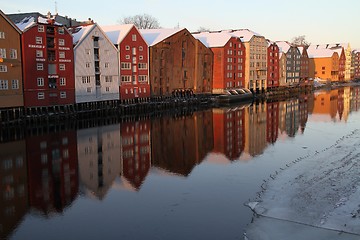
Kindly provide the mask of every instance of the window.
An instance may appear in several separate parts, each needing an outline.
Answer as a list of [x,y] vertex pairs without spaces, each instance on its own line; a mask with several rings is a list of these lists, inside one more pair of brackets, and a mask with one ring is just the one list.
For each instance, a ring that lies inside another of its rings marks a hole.
[[107,62],[105,64],[105,68],[109,68],[110,64],[111,63]]
[[43,69],[43,64],[41,63],[37,63],[37,70],[42,71]]
[[135,55],[136,55],[136,48],[134,46],[132,49],[132,54]]
[[19,80],[15,79],[13,79],[12,82],[12,89],[19,89]]
[[93,88],[89,87],[87,88],[87,92],[91,93],[92,89]]
[[131,77],[127,75],[123,75],[122,77],[121,75],[121,81],[124,82],[130,82],[131,81]]
[[147,69],[147,64],[145,63],[139,63],[138,66],[140,70],[143,69]]
[[145,75],[140,75],[138,81],[141,82],[146,82],[147,80],[147,76]]
[[59,27],[58,30],[59,35],[60,34],[64,34],[64,28],[63,27]]
[[60,58],[64,59],[65,57],[65,52],[59,52],[59,58]]
[[125,50],[130,50],[130,46],[128,45],[126,45],[125,48]]
[[65,44],[65,40],[63,39],[59,39],[59,46],[64,46]]
[[136,34],[133,34],[132,37],[132,41],[136,41],[137,39],[137,38]]
[[130,59],[130,55],[126,55],[126,60],[129,60]]
[[38,98],[39,100],[44,99],[45,99],[45,95],[44,92],[39,92],[38,94]]
[[86,68],[90,68],[91,64],[90,62],[86,62]]
[[66,92],[60,92],[60,98],[64,98],[62,99],[66,98]]
[[143,60],[143,55],[140,55],[139,58],[139,60]]
[[38,25],[38,32],[44,32],[44,26],[42,25]]
[[8,88],[8,80],[0,80],[0,90],[7,90]]
[[105,76],[105,82],[112,82],[112,76]]
[[36,44],[42,44],[42,37],[36,37]]
[[122,62],[121,65],[121,69],[125,69],[123,70],[127,69],[127,70],[131,69],[131,63],[126,62]]
[[132,66],[132,71],[133,73],[137,72],[137,67],[136,66]]
[[85,53],[88,55],[92,54],[91,53],[90,49],[85,49]]
[[6,58],[6,49],[4,48],[0,48],[0,58]]
[[143,51],[143,47],[141,45],[139,48],[139,51]]
[[59,70],[64,71],[65,69],[65,64],[60,64],[59,66]]
[[0,30],[0,39],[5,39],[5,32],[1,32]]
[[10,49],[10,59],[17,59],[17,50],[15,49]]
[[90,76],[83,76],[82,78],[82,82],[83,84],[90,83]]
[[65,86],[66,84],[66,78],[62,77],[61,79],[60,77],[60,86]]
[[106,87],[106,92],[109,92],[110,90],[110,88],[108,87]]
[[38,58],[42,58],[43,56],[43,51],[41,50],[36,50],[36,57]]
[[37,77],[37,85],[40,86],[44,86],[44,78],[39,77],[38,79]]
[[7,66],[5,65],[0,65],[0,72],[7,72]]

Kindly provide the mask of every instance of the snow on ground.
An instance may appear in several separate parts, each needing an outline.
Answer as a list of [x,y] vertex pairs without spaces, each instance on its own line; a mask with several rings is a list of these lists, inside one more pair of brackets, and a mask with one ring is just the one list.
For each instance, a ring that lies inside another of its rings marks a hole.
[[360,239],[360,128],[339,139],[334,145],[312,155],[297,159],[283,170],[273,175],[262,187],[264,191],[260,193],[259,201],[247,204],[254,210],[254,221],[248,226],[245,239],[253,240],[272,239]]

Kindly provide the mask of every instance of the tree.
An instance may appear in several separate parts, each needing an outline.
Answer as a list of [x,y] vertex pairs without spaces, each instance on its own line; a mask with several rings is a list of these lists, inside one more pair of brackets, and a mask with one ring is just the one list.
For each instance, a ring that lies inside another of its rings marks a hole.
[[306,40],[306,36],[305,35],[301,35],[293,38],[291,43],[297,46],[309,46],[311,43]]
[[155,29],[160,28],[160,25],[157,19],[152,16],[148,14],[144,14],[140,15],[130,16],[125,17],[120,20],[120,23],[125,24],[133,24],[139,29]]

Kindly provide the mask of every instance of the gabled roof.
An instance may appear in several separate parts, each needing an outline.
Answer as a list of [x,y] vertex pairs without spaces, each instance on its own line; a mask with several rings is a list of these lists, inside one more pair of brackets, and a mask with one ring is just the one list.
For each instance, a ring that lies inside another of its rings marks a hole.
[[224,47],[233,36],[227,32],[201,32],[199,33],[194,33],[193,36],[197,39],[201,41],[205,46],[209,48],[220,47]]
[[224,32],[227,32],[234,36],[239,37],[241,38],[243,42],[248,42],[255,36],[260,37],[264,37],[260,34],[255,32],[248,29],[239,29],[237,30],[224,30]]
[[20,34],[21,34],[21,30],[15,25],[11,19],[9,19],[0,9],[0,14],[13,28]]
[[279,52],[287,53],[291,47],[291,44],[289,42],[285,41],[276,41],[276,45],[277,44],[279,48]]
[[185,29],[186,28],[181,28],[183,29],[140,29],[139,31],[149,46],[153,46],[175,34]]
[[127,35],[134,26],[135,28],[135,25],[131,24],[123,24],[121,25],[103,26],[101,26],[101,27],[113,44],[118,44],[122,42],[122,41]]
[[337,54],[339,53],[332,51],[334,50],[327,49],[323,49],[309,48],[308,50],[308,54],[309,58],[330,58],[335,54],[339,55]]
[[69,28],[70,32],[72,32],[73,40],[73,44],[76,45],[82,41],[91,31],[91,30],[95,28],[97,24],[92,24],[90,25],[84,26],[80,26],[73,28]]

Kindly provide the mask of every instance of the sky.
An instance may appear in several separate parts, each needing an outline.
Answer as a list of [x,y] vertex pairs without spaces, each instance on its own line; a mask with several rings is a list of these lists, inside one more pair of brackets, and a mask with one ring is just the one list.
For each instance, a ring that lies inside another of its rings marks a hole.
[[175,1],[165,0],[105,0],[101,1],[95,0],[1,0],[0,8],[5,14],[23,12],[39,12],[44,14],[48,12],[55,13],[56,8],[59,15],[66,16],[82,21],[91,18],[100,25],[109,25],[118,24],[122,18],[139,14],[148,14],[157,19],[163,28],[172,28],[177,27],[186,28],[190,31],[196,31],[201,27],[207,28],[211,30],[234,29],[240,29],[247,28],[260,34],[273,41],[290,41],[297,36],[305,35],[307,41],[313,44],[340,43],[350,43],[352,48],[360,48],[360,30],[359,26],[360,20],[360,0],[304,0],[300,1],[284,0],[203,0],[180,0]]

